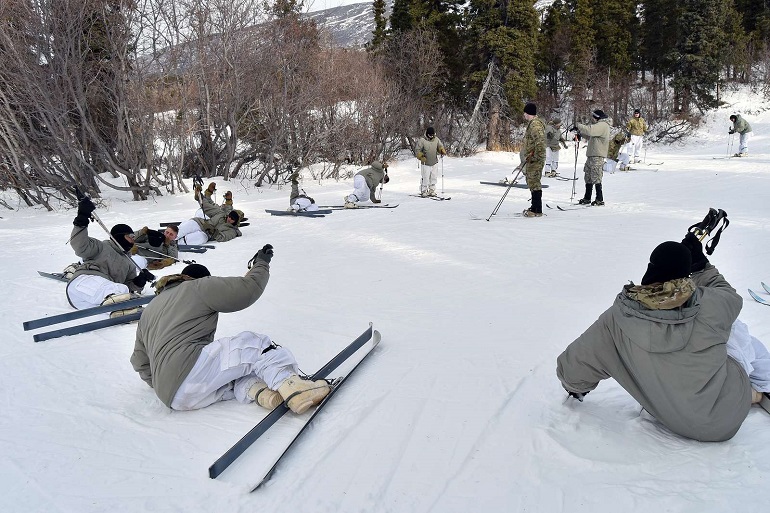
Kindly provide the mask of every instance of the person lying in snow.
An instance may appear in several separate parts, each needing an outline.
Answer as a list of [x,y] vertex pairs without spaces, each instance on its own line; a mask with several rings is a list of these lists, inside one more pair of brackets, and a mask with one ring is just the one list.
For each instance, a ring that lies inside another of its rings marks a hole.
[[79,202],[77,214],[73,222],[74,227],[69,242],[76,255],[83,261],[66,267],[63,273],[69,281],[66,288],[67,299],[72,306],[77,309],[91,308],[105,304],[125,301],[134,297],[132,293],[140,292],[148,281],[154,281],[155,277],[146,268],[139,270],[128,255],[134,246],[134,231],[126,224],[116,224],[110,231],[111,239],[102,241],[88,236],[88,227],[91,216],[96,207],[89,197],[83,197]]
[[254,402],[271,410],[284,401],[293,412],[300,413],[319,403],[329,393],[330,387],[325,380],[311,381],[300,377],[296,360],[289,350],[273,343],[268,336],[248,331],[214,340],[219,313],[240,311],[255,303],[264,291],[269,278],[269,266],[274,249],[268,244],[258,251],[249,263],[250,269],[244,277],[215,277],[201,264],[190,264],[179,274],[161,278],[156,285],[157,297],[146,306],[137,328],[134,350],[130,360],[134,369],[165,405],[174,410],[192,410],[202,408],[223,400],[235,399],[243,403]]
[[742,306],[742,298],[704,255],[701,243],[692,232],[680,243],[670,241],[662,243],[652,252],[647,270],[639,286],[627,284],[618,295],[613,305],[557,358],[557,375],[568,394],[580,400],[604,379],[613,378],[662,424],[679,435],[701,441],[723,441],[732,438],[740,427],[752,404],[758,403],[770,413],[770,354],[763,344],[749,334],[747,326],[737,318]]
[[178,234],[178,227],[175,225],[169,225],[162,231],[151,229],[146,226],[135,232],[134,233],[134,246],[131,250],[132,258],[140,268],[147,268],[151,270],[157,270],[174,264],[178,259],[178,247],[176,241]]
[[199,201],[206,218],[197,217],[181,222],[178,227],[178,243],[189,245],[204,244],[210,241],[226,242],[242,235],[238,227],[242,217],[237,210],[231,210],[226,213],[208,197],[201,194],[201,187],[195,186],[195,200]]

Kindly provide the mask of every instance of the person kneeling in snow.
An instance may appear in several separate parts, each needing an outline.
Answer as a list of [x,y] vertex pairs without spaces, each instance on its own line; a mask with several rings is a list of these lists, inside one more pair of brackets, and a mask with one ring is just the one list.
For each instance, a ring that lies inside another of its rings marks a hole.
[[[134,297],[132,293],[141,291],[148,281],[154,281],[155,277],[145,268],[140,271],[128,255],[134,245],[134,231],[126,224],[117,224],[110,230],[111,240],[102,241],[89,237],[87,228],[92,214],[96,207],[89,198],[84,197],[79,202],[77,215],[73,222],[74,226],[70,240],[70,244],[77,256],[82,259],[82,263],[70,264],[63,273],[69,281],[66,288],[67,299],[74,308],[81,309],[125,301]],[[131,312],[113,312],[113,316]]]
[[293,412],[300,413],[319,403],[330,392],[329,384],[324,380],[312,381],[299,377],[297,362],[289,350],[273,343],[268,336],[246,331],[231,337],[214,339],[219,313],[241,311],[256,302],[263,292],[269,279],[269,266],[274,249],[268,244],[258,251],[249,264],[250,269],[244,277],[212,277],[207,268],[199,264],[188,265],[180,274],[161,278],[156,285],[157,296],[144,310],[137,329],[134,351],[130,360],[134,368],[165,405],[174,410],[190,410],[202,408],[222,400],[236,399],[243,403],[254,402],[271,410],[284,401]]
[[208,197],[201,195],[201,187],[195,186],[195,200],[199,201],[207,219],[197,217],[181,222],[178,227],[178,241],[183,244],[191,245],[204,244],[210,240],[214,241],[223,242],[231,240],[242,235],[238,227],[241,221],[241,216],[237,210],[232,210],[226,213]]
[[733,437],[747,415],[751,404],[758,403],[770,413],[770,354],[762,343],[750,335],[745,324],[737,319],[743,300],[704,255],[701,243],[694,234],[688,233],[682,243],[667,241],[655,248],[640,286],[626,285],[618,295],[614,304],[557,358],[557,375],[569,395],[582,401],[585,394],[596,388],[600,380],[613,378],[654,417],[672,431],[682,436],[701,441],[724,441]]
[[354,193],[344,196],[345,208],[356,208],[358,203],[369,200],[373,203],[381,203],[381,200],[376,199],[375,195],[377,186],[381,183],[386,184],[390,181],[387,172],[387,165],[379,161],[373,161],[371,166],[357,173],[354,178]]
[[301,194],[300,192],[299,185],[299,171],[295,171],[290,177],[292,185],[292,190],[291,190],[289,211],[298,212],[310,212],[319,210],[319,209],[313,198],[307,195],[303,189]]

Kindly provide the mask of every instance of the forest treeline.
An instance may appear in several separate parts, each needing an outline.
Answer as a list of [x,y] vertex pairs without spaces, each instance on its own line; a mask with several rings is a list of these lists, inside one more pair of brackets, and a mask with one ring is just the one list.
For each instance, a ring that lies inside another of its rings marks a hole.
[[375,29],[365,49],[340,49],[304,13],[301,0],[3,0],[0,4],[0,189],[7,192],[0,200],[9,209],[17,203],[51,208],[75,201],[71,185],[78,184],[97,198],[105,187],[131,191],[135,199],[187,190],[182,179],[194,176],[252,180],[258,185],[285,181],[289,169],[314,165],[315,178],[339,178],[342,164],[362,165],[376,158],[386,160],[406,148],[431,124],[454,155],[469,155],[484,143],[491,150],[515,150],[520,135],[521,109],[528,100],[536,102],[543,117],[560,116],[567,126],[599,107],[620,123],[637,107],[653,125],[653,140],[673,140],[687,134],[703,113],[719,105],[721,92],[734,82],[747,83],[759,94],[768,94],[770,62],[770,5],[757,0],[652,0],[635,4],[626,0],[557,0],[544,11],[536,11],[532,0],[395,0],[388,12],[384,0],[372,2]]

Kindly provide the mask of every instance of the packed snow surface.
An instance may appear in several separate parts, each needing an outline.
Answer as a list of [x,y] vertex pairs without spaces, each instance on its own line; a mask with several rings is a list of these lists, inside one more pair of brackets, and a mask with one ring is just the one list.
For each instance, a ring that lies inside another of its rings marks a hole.
[[[257,406],[228,401],[199,411],[174,413],[163,405],[130,366],[135,324],[37,343],[22,328],[22,321],[69,311],[63,284],[37,276],[37,270],[58,272],[77,258],[67,244],[75,210],[30,208],[0,212],[0,266],[5,293],[0,301],[6,324],[0,347],[0,512],[128,512],[211,511],[414,512],[526,511],[547,512],[690,511],[765,510],[770,473],[770,415],[754,406],[737,435],[725,443],[702,443],[678,437],[640,411],[640,406],[612,380],[605,381],[581,403],[568,399],[555,375],[556,357],[607,308],[625,283],[642,278],[650,251],[663,240],[678,240],[713,207],[727,210],[731,222],[711,260],[745,299],[741,316],[755,336],[770,344],[770,309],[750,299],[746,289],[761,291],[760,281],[770,282],[770,138],[770,112],[758,96],[733,94],[727,107],[712,113],[696,135],[676,147],[651,146],[637,171],[604,175],[605,206],[565,212],[547,208],[540,220],[509,217],[529,206],[527,189],[511,189],[497,216],[485,221],[506,189],[478,183],[499,180],[518,163],[518,155],[484,152],[470,158],[444,158],[438,185],[451,202],[414,198],[420,180],[414,158],[392,162],[382,200],[399,208],[336,212],[321,219],[271,217],[263,211],[288,207],[289,188],[255,189],[252,182],[217,180],[219,199],[229,189],[251,223],[239,238],[201,254],[186,254],[218,275],[242,275],[251,256],[267,242],[275,246],[269,286],[259,301],[246,310],[220,316],[218,336],[249,330],[265,333],[292,350],[305,372],[312,373],[372,323],[384,336],[380,344],[307,430],[263,489],[247,493],[259,476],[249,470],[280,443],[268,438],[248,452],[218,480],[208,479],[208,466],[267,414]],[[137,229],[192,217],[196,206],[191,193],[133,203],[125,193],[106,190],[104,206],[97,211],[108,226],[122,221]],[[749,158],[713,159],[728,153],[728,115],[741,111],[754,128]],[[339,205],[353,180],[317,183],[306,172],[302,187],[322,205]],[[544,178],[544,204],[569,206],[572,182]],[[561,151],[560,173],[571,178],[575,172],[574,148]],[[290,416],[274,430],[276,440],[298,421]],[[583,149],[577,161],[577,195],[582,193]],[[105,238],[98,225],[91,224],[90,234]],[[180,272],[181,263],[157,274]]]

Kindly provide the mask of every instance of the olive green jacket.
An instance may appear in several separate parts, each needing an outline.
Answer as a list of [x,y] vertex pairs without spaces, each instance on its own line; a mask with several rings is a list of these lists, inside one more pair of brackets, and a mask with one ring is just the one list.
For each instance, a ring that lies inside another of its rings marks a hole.
[[215,277],[211,276],[193,280],[185,280],[178,274],[159,281],[157,296],[144,309],[137,328],[134,350],[130,359],[134,369],[147,384],[152,387],[163,403],[170,406],[179,387],[194,366],[203,348],[214,340],[219,313],[240,311],[252,305],[264,293],[269,277],[269,264],[257,259],[255,264],[244,277]]
[[87,228],[74,226],[71,236],[70,244],[75,253],[83,262],[82,266],[73,274],[72,279],[84,274],[100,276],[112,282],[124,284],[132,291],[138,291],[142,290],[131,281],[138,275],[137,267],[130,259],[126,252],[112,240],[101,241],[88,236]]
[[708,264],[704,270],[691,276],[696,286],[692,295],[682,306],[669,309],[650,309],[628,295],[629,286],[624,287],[611,307],[557,358],[557,376],[567,391],[583,393],[593,390],[602,379],[613,378],[661,423],[677,434],[701,441],[721,441],[729,439],[737,432],[749,410],[751,402],[751,385],[743,368],[727,355],[726,341],[742,307],[742,299],[713,265]]
[[607,157],[609,146],[611,120],[607,119],[603,119],[589,125],[578,123],[576,125],[580,132],[582,138],[589,138],[587,149],[586,157]]
[[632,135],[638,136],[642,136],[648,129],[645,119],[640,116],[639,118],[633,117],[626,123],[626,128],[630,133]]

